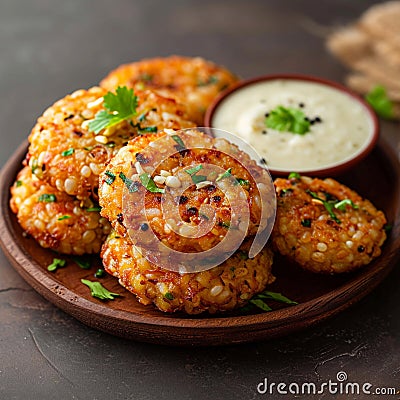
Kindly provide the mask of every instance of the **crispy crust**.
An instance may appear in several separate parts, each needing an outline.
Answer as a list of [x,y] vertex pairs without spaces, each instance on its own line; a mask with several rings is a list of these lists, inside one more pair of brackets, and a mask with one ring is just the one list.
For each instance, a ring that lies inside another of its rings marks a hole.
[[[39,180],[33,176],[29,167],[25,167],[20,172],[15,183],[11,188],[11,195],[10,206],[13,212],[17,215],[18,221],[22,228],[42,246],[63,253],[80,255],[86,253],[99,253],[103,242],[111,229],[107,220],[101,216],[98,211],[85,211],[95,205],[89,199],[84,202],[77,200]],[[39,197],[44,194],[55,196],[56,202],[49,202],[39,201]],[[63,219],[64,215],[70,217]]]
[[204,114],[207,108],[218,94],[238,81],[237,77],[227,70],[227,69],[198,57],[194,58],[175,56],[164,58],[157,58],[144,60],[128,64],[122,65],[112,71],[100,82],[100,86],[110,90],[120,86],[139,87],[143,87],[158,91],[163,94],[174,97],[181,103],[186,105],[190,119],[196,122],[199,126],[203,125]]
[[[30,145],[27,157],[27,162],[39,179],[43,180],[59,190],[81,199],[85,199],[91,196],[97,199],[98,181],[99,174],[104,171],[106,165],[122,146],[131,138],[137,136],[140,132],[138,125],[142,128],[154,127],[158,130],[165,128],[172,128],[177,129],[195,126],[188,119],[184,107],[178,104],[175,100],[161,96],[150,91],[134,91],[138,98],[137,114],[132,119],[132,125],[126,120],[111,128],[103,130],[97,135],[93,132],[89,132],[88,123],[100,111],[104,109],[102,99],[108,90],[95,87],[88,90],[79,90],[58,101],[44,112],[33,129],[29,139]],[[74,153],[67,155],[62,153],[72,149]]]
[[[278,203],[276,222],[272,235],[274,247],[282,254],[292,259],[304,268],[313,272],[324,273],[337,273],[348,272],[367,264],[381,253],[381,247],[387,236],[383,228],[386,222],[383,212],[377,210],[368,200],[364,200],[354,191],[332,179],[319,180],[301,176],[301,179],[276,179],[274,183],[277,191]],[[335,222],[321,203],[311,197],[307,190],[315,192],[321,198],[325,198],[327,193],[339,200],[350,199],[359,208],[355,209],[347,205],[344,212],[335,208],[334,212],[341,223]]]
[[[157,175],[160,170],[165,170],[183,181],[190,178],[184,171],[175,172],[180,168],[209,164],[219,166],[224,171],[231,168],[232,176],[250,181],[249,185],[242,187],[243,200],[250,210],[249,225],[247,229],[240,224],[236,227],[227,226],[225,222],[231,220],[231,207],[224,193],[215,185],[211,185],[198,189],[194,184],[184,192],[185,198],[183,202],[181,197],[173,198],[180,215],[184,221],[195,227],[201,223],[200,206],[205,203],[213,208],[216,214],[216,224],[207,234],[196,239],[175,233],[174,228],[180,231],[182,224],[178,218],[164,219],[166,203],[159,193],[150,193],[140,184],[138,193],[145,196],[145,210],[151,210],[152,215],[146,214],[148,223],[160,241],[177,251],[196,252],[207,250],[213,247],[223,239],[231,227],[243,231],[245,235],[255,235],[261,223],[264,227],[267,218],[271,217],[274,213],[275,199],[271,189],[261,183],[258,187],[252,177],[256,179],[262,178],[271,181],[267,172],[256,164],[247,154],[241,151],[234,145],[223,139],[214,139],[196,130],[191,130],[189,135],[182,136],[188,149],[203,148],[199,150],[188,150],[183,154],[177,153],[157,168],[153,175]],[[118,153],[111,161],[105,173],[101,175],[99,193],[102,215],[108,219],[119,235],[126,236],[127,228],[138,230],[128,219],[124,207],[124,183],[119,177],[121,173],[130,176],[131,167],[138,161],[138,155],[144,155],[143,149],[150,148],[149,159],[141,167],[145,170],[166,148],[165,142],[161,143],[155,141],[162,137],[174,143],[169,135],[158,134],[142,136],[133,140]],[[138,215],[144,212],[140,205],[133,204],[130,213],[134,215]],[[261,198],[264,198],[265,216],[261,214]],[[109,173],[116,177],[111,184],[107,183]],[[221,156],[221,151],[235,156],[236,158]]]
[[141,254],[139,250],[126,238],[119,237],[112,232],[103,246],[101,254],[106,271],[119,279],[120,284],[136,295],[139,301],[145,305],[154,304],[160,311],[169,312],[183,311],[189,314],[198,314],[206,311],[212,313],[228,311],[242,306],[256,294],[264,290],[266,286],[275,280],[271,272],[273,254],[267,247],[253,259],[244,259],[243,255],[248,249],[247,243],[235,254],[221,265],[210,270],[197,273],[182,274],[161,269],[155,265],[148,262]]

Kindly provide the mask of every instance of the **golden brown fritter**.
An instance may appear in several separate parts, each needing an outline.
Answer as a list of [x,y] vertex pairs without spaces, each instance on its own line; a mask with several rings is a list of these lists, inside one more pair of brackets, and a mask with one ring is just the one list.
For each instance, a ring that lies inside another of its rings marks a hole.
[[97,199],[98,177],[104,170],[107,163],[128,140],[140,134],[159,130],[165,128],[172,128],[176,129],[195,126],[192,122],[188,121],[184,107],[178,104],[175,100],[161,96],[150,91],[136,91],[135,94],[138,98],[137,114],[129,121],[124,121],[110,128],[104,129],[97,134],[89,131],[89,123],[99,111],[104,110],[103,103],[103,97],[108,91],[104,89],[96,87],[87,90],[79,90],[58,101],[44,112],[33,129],[29,138],[30,144],[27,160],[35,175],[59,190],[80,199],[85,199],[91,196]]
[[[179,132],[168,131],[168,134],[149,135],[136,138],[118,152],[101,176],[99,193],[102,215],[106,217],[120,235],[125,236],[127,228],[135,232],[141,229],[144,222],[149,225],[161,242],[177,251],[192,252],[200,252],[212,248],[221,241],[229,231],[234,235],[256,235],[260,225],[265,228],[269,218],[274,217],[275,197],[269,174],[236,146],[223,139],[216,139],[193,129]],[[157,189],[166,193],[153,193],[141,184],[138,176],[141,171],[151,173]],[[230,178],[222,179],[218,176],[228,171],[231,176],[241,181],[231,185]],[[135,182],[134,193],[128,194],[126,177]],[[176,151],[178,141],[184,145],[185,150]],[[204,180],[197,184],[192,181],[196,177]],[[192,176],[187,172],[194,169],[198,171]],[[144,247],[143,243],[134,241],[135,244]],[[205,233],[195,236],[197,231]],[[159,166],[157,160],[164,160]],[[142,205],[137,199],[144,199]],[[170,150],[172,156],[166,157]],[[218,167],[218,174],[213,168]]]
[[[383,228],[386,223],[386,219],[383,212],[379,211],[367,200],[362,199],[359,195],[345,186],[332,179],[319,180],[303,176],[301,178],[283,179],[275,179],[275,184],[278,202],[276,222],[272,235],[273,244],[280,253],[292,259],[304,268],[313,272],[326,273],[336,273],[347,272],[367,264],[374,258],[381,254],[381,247],[387,236]],[[331,215],[322,202],[315,197],[322,199],[331,210]]]
[[15,183],[11,188],[11,197],[10,204],[12,211],[17,215],[19,225],[43,247],[67,254],[99,253],[103,242],[110,231],[111,227],[107,220],[100,215],[99,208],[89,200],[82,202],[54,188],[33,176],[30,167],[25,167],[20,172]]
[[205,111],[220,92],[236,83],[239,79],[226,69],[211,62],[198,57],[194,58],[177,56],[149,59],[120,66],[111,72],[99,85],[109,90],[122,86],[148,88],[175,98],[181,103],[186,105],[190,119],[202,127]]
[[248,258],[247,254],[249,245],[245,244],[230,258],[220,265],[207,271],[183,274],[162,269],[146,260],[141,254],[139,249],[131,243],[129,239],[118,236],[113,232],[107,239],[102,249],[103,264],[107,272],[118,278],[121,285],[136,295],[139,301],[145,305],[153,303],[158,309],[164,312],[184,311],[188,314],[198,314],[206,311],[213,313],[232,310],[246,304],[251,297],[265,289],[267,285],[275,280],[271,272],[273,254],[267,247],[253,259]]

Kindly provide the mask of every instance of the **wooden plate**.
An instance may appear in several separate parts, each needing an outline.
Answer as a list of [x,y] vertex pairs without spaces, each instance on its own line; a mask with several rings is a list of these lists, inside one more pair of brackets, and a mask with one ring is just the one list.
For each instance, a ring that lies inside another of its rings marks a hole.
[[350,172],[337,178],[371,200],[379,208],[384,210],[393,228],[379,258],[368,266],[355,273],[342,276],[320,276],[305,272],[278,256],[275,258],[273,270],[278,279],[269,290],[281,292],[301,304],[284,308],[277,304],[273,312],[248,315],[229,314],[212,317],[208,316],[190,317],[180,314],[166,315],[149,306],[139,305],[134,296],[118,285],[116,278],[108,276],[100,280],[107,289],[122,294],[115,301],[103,302],[90,296],[89,289],[80,282],[81,277],[94,280],[93,274],[102,261],[95,259],[91,270],[83,270],[72,261],[55,273],[48,272],[46,266],[50,264],[55,254],[38,246],[34,240],[23,237],[22,231],[9,207],[9,190],[19,170],[28,145],[22,144],[1,171],[0,180],[2,195],[0,209],[0,243],[5,253],[17,271],[35,290],[58,307],[91,327],[122,337],[148,342],[175,345],[216,345],[254,341],[280,336],[316,323],[345,309],[366,295],[384,279],[398,259],[400,244],[400,167],[395,154],[382,140],[370,155]]

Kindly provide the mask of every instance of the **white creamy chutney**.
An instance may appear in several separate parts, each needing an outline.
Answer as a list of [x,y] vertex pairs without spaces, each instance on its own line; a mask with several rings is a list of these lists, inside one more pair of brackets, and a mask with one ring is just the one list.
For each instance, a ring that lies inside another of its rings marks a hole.
[[[309,81],[286,79],[257,82],[240,88],[229,95],[221,102],[215,111],[211,122],[213,127],[226,130],[242,138],[255,148],[266,161],[269,168],[285,172],[296,171],[306,172],[334,166],[350,159],[362,152],[368,145],[373,135],[373,121],[366,108],[349,95],[335,88],[322,84]],[[266,114],[278,106],[290,107],[301,110],[309,119],[313,120],[318,117],[321,121],[310,126],[310,131],[303,135],[279,131],[265,127]]]

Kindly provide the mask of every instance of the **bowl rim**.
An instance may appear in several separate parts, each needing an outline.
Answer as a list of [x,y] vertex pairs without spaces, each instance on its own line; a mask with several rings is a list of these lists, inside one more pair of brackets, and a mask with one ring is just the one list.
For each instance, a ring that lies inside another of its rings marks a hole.
[[[337,82],[321,77],[309,75],[284,73],[286,74],[270,74],[258,76],[240,81],[234,85],[222,92],[215,98],[206,111],[204,122],[204,127],[215,128],[212,124],[212,120],[217,109],[224,100],[234,92],[243,88],[263,81],[282,80],[293,80],[317,83],[334,88],[348,95],[363,106],[372,121],[372,132],[368,144],[362,151],[346,161],[327,167],[323,167],[313,170],[296,171],[302,173],[317,176],[337,175],[352,167],[358,163],[368,155],[376,145],[380,135],[380,125],[378,117],[370,105],[358,94],[347,87]],[[290,172],[268,167],[268,169],[272,175],[285,176]]]

